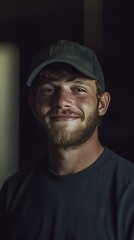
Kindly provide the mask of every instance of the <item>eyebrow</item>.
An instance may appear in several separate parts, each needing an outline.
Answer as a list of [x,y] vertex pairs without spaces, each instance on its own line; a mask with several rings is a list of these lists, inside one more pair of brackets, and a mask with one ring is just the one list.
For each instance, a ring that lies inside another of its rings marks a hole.
[[82,84],[86,83],[83,81],[78,79],[74,79],[73,82]]
[[[90,86],[90,81],[92,81],[92,79],[80,79],[74,78],[76,79],[67,79],[66,82],[72,82],[73,85],[73,83],[80,84]],[[48,84],[53,84],[53,82],[58,82],[56,81],[51,80],[53,79],[48,80],[47,78],[46,82],[44,79],[41,83],[46,84],[50,85]]]
[[85,85],[85,84],[89,86],[90,86],[90,81],[92,81],[92,79],[82,79],[84,80],[78,79],[74,79],[72,82]]

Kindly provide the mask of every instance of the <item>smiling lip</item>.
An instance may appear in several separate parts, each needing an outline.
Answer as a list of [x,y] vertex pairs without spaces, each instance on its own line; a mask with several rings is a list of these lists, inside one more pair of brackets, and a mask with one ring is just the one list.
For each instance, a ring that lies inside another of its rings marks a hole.
[[55,116],[51,116],[51,119],[55,121],[69,121],[74,120],[78,118],[79,118],[79,116],[67,115],[53,115]]

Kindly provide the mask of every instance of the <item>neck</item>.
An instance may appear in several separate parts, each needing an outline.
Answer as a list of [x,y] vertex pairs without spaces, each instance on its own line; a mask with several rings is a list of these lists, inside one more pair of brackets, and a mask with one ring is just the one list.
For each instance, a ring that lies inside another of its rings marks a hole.
[[49,162],[52,170],[57,174],[61,175],[65,175],[75,173],[80,171],[89,166],[98,159],[98,158],[102,153],[104,149],[102,145],[100,144],[98,140],[98,135],[96,131],[91,138],[86,142],[82,145],[74,149],[68,149],[58,148],[54,145],[51,145],[51,143],[48,147],[49,157]]

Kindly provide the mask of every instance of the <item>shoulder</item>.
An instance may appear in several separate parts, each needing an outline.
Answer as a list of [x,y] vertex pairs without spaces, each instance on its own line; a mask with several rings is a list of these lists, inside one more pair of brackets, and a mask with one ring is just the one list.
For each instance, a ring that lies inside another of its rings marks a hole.
[[40,175],[40,172],[42,168],[42,161],[39,161],[26,167],[22,169],[21,169],[8,178],[4,183],[0,192],[0,198],[6,199],[7,203],[11,201],[14,196],[19,193],[21,196],[24,192],[32,183],[33,186],[35,181],[36,182]]
[[131,182],[134,182],[134,163],[130,161],[119,155],[113,151],[107,148],[106,150],[107,152],[107,157],[109,154],[110,163],[109,167],[110,169],[110,165],[113,170],[112,175],[113,173],[113,175],[116,179],[117,180],[123,184],[127,184]]
[[31,164],[20,169],[9,177],[5,182],[4,185],[13,184],[13,185],[18,182],[22,181],[23,179],[31,177],[35,172],[39,165],[39,162],[37,162],[32,164]]
[[123,157],[114,152],[115,151],[109,150],[110,153],[111,151],[111,158],[116,161],[117,165],[117,167],[121,170],[125,172],[129,172],[131,175],[131,172],[133,176],[134,172],[134,163]]

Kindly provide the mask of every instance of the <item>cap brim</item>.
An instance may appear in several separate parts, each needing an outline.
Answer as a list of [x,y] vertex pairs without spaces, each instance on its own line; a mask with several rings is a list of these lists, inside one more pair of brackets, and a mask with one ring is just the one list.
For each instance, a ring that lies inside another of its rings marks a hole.
[[84,67],[86,66],[82,66],[82,64],[75,60],[74,62],[74,60],[62,59],[50,59],[48,60],[44,62],[43,62],[36,67],[32,72],[29,77],[27,83],[28,87],[30,87],[32,83],[37,76],[41,71],[44,68],[49,65],[53,63],[65,63],[77,69],[78,71],[91,79],[95,80],[99,80],[94,74],[89,71],[90,70]]

